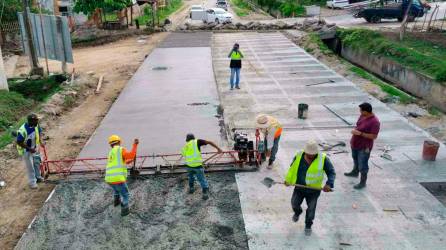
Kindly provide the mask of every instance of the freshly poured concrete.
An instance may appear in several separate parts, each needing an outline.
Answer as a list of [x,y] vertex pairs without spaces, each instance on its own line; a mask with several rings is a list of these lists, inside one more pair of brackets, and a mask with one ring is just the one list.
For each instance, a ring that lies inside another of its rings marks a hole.
[[[371,156],[368,187],[360,192],[351,188],[359,179],[345,177],[343,173],[349,171],[352,165],[350,154],[334,154],[329,156],[335,167],[337,174],[334,193],[323,193],[319,199],[311,238],[304,235],[304,213],[297,224],[291,221],[292,212],[290,201],[292,189],[277,185],[268,190],[259,182],[266,176],[282,180],[297,150],[302,149],[308,139],[330,142],[344,141],[349,145],[350,129],[310,130],[284,130],[276,164],[273,170],[262,169],[259,173],[236,174],[245,224],[251,249],[337,249],[341,248],[362,249],[441,249],[445,248],[446,208],[418,182],[446,181],[446,146],[441,146],[436,162],[426,162],[421,159],[422,142],[430,138],[428,134],[411,124],[406,119],[325,66],[279,33],[233,33],[229,34],[214,34],[212,55],[217,82],[226,123],[233,127],[253,127],[255,116],[259,113],[266,113],[277,117],[284,126],[337,126],[346,124],[321,105],[325,104],[354,124],[358,116],[358,104],[364,101],[372,103],[375,113],[381,121],[381,131]],[[245,55],[241,77],[241,90],[229,90],[229,74],[227,54],[236,41]],[[297,103],[309,103],[309,119],[297,120]],[[380,148],[389,144],[394,150],[390,152],[395,161],[390,161],[380,157]],[[331,79],[337,82],[308,87],[306,84],[324,82]],[[388,209],[397,211],[386,213]]]
[[[196,38],[188,36],[183,37],[173,34],[173,38],[168,37],[163,44],[152,52],[121,93],[100,125],[81,153],[79,157],[103,157],[107,155],[109,148],[106,138],[115,133],[124,139],[124,146],[130,149],[133,138],[140,138],[140,143],[137,155],[167,154],[180,153],[182,147],[185,143],[186,133],[194,133],[197,137],[214,141],[218,144],[222,144],[217,110],[218,102],[212,69],[211,52],[210,47],[192,47],[194,40],[201,41],[198,45],[205,45],[210,43],[211,34],[204,33]],[[87,166],[80,166],[75,168],[84,168]],[[148,165],[154,162],[147,162]]]

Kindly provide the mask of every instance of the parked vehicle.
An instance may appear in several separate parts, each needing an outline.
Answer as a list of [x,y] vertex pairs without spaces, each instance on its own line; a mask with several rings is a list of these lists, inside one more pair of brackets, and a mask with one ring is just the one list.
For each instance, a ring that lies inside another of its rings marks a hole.
[[[353,16],[356,18],[364,18],[367,22],[372,23],[379,23],[383,19],[396,19],[401,22],[403,20],[404,16],[409,4],[409,0],[403,0],[401,4],[392,6],[375,8],[368,8],[360,11]],[[421,17],[427,12],[419,0],[414,0],[409,11],[408,21],[413,21],[417,17]]]
[[368,2],[372,2],[369,0],[329,0],[326,2],[326,6],[329,8],[338,9],[344,8],[349,6],[354,5],[361,3],[367,4]]
[[206,11],[206,18],[202,21],[209,23],[210,23],[214,22],[218,24],[221,23],[231,23],[233,17],[231,13],[229,13],[223,9],[219,8],[211,8],[207,10]]
[[226,11],[228,11],[228,7],[229,5],[226,0],[218,0],[216,5],[217,7],[225,10]]
[[206,12],[203,6],[201,5],[192,5],[191,7],[190,14],[190,18],[193,20],[203,20],[204,17]]

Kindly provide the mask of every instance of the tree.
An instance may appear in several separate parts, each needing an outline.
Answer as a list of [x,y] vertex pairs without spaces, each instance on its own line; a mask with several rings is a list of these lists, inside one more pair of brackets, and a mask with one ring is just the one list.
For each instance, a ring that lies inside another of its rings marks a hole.
[[20,0],[1,0],[0,7],[0,21],[16,21],[17,19],[17,12],[23,11],[22,10],[22,4]]
[[106,11],[114,11],[121,10],[127,7],[132,4],[132,0],[76,0],[75,5],[73,10],[78,13],[82,12],[83,13],[89,16],[93,14],[96,10],[97,9],[102,9]]

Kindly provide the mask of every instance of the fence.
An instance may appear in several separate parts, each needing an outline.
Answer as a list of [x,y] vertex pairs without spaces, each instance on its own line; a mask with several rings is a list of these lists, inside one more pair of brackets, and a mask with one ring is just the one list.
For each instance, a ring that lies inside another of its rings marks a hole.
[[[71,42],[71,38],[68,25],[68,19],[64,16],[43,15],[29,14],[29,19],[33,36],[33,44],[38,57],[66,62],[73,63],[73,59]],[[28,41],[28,37],[26,35],[23,17],[23,13],[18,13],[22,38],[22,42],[26,54],[29,54],[29,49],[27,45]]]
[[17,22],[11,21],[13,22],[1,22],[0,25],[0,45],[1,45],[9,41],[11,37],[15,37],[19,34],[20,28],[19,23]]
[[410,31],[415,32],[422,32],[441,31],[446,30],[446,7],[445,9],[441,9],[439,5],[434,5],[432,4],[431,10],[422,17],[418,18],[415,18],[414,22],[410,28]]

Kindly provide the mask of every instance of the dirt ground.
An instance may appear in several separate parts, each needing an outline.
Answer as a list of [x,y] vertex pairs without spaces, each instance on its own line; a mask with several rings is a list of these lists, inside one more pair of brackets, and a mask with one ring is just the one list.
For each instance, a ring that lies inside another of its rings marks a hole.
[[[76,72],[80,74],[93,74],[97,77],[104,74],[104,83],[99,94],[86,97],[78,106],[57,116],[50,116],[46,115],[43,119],[46,144],[51,159],[57,159],[73,157],[79,153],[86,141],[94,131],[119,93],[147,55],[168,33],[159,33],[145,37],[133,37],[102,46],[74,49],[74,56]],[[6,182],[7,186],[0,190],[0,249],[12,249],[35,216],[54,187],[51,183],[40,184],[38,190],[29,190],[23,164],[14,152],[14,148],[11,144],[0,152],[0,178]],[[26,72],[27,68],[27,58],[20,58],[15,74]],[[50,62],[50,71],[60,71],[60,63]],[[71,64],[68,68],[71,72]]]
[[[58,185],[52,199],[43,206],[42,212],[18,244],[16,249],[86,249],[148,249],[248,249],[243,220],[234,173],[213,173],[208,175],[211,191],[210,199],[206,201],[201,200],[201,190],[197,186],[197,191],[191,195],[187,193],[188,183],[186,175],[170,177],[154,176],[148,177],[144,180],[129,181],[129,186],[131,197],[130,203],[131,209],[130,215],[124,218],[120,216],[120,207],[113,207],[112,191],[104,182],[88,180],[75,182],[66,182]],[[109,230],[113,227],[121,230]],[[58,204],[67,204],[62,207]]]

